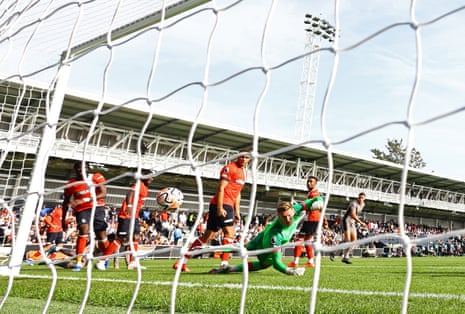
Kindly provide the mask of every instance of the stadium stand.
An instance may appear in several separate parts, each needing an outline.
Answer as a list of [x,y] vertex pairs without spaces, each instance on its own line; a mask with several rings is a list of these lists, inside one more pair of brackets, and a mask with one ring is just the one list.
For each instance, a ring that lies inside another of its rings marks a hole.
[[[365,220],[386,222],[396,218],[400,183],[401,167],[381,161],[369,160],[336,152],[333,157],[335,169],[333,189],[327,212],[331,220],[341,214],[350,198],[354,197],[361,189],[367,193],[369,204],[364,213]],[[120,108],[103,116],[91,143],[93,154],[90,167],[104,173],[107,178],[118,178],[109,182],[107,200],[108,206],[119,206],[132,177],[123,175],[135,165],[138,137],[134,131],[143,123],[144,116],[137,109]],[[293,151],[272,157],[259,157],[259,171],[256,213],[265,215],[273,211],[278,200],[303,199],[306,176],[312,174],[320,178],[319,190],[324,194],[328,173],[326,152],[310,147],[298,147]],[[408,223],[455,229],[464,227],[465,182],[436,176],[413,169],[409,174],[409,183],[405,215]],[[62,113],[63,119],[74,117],[60,126],[47,170],[45,188],[51,191],[48,195],[47,202],[60,202],[62,197],[60,186],[65,183],[74,162],[83,152],[83,140],[89,126],[89,118],[98,101],[86,95],[75,93],[66,95]],[[193,123],[180,117],[155,115],[143,139],[144,147],[143,164],[154,171],[178,164],[185,159],[186,144],[185,140]],[[199,163],[205,163],[212,159],[227,158],[242,148],[250,146],[253,135],[219,125],[198,125],[194,142],[194,156]],[[157,175],[151,188],[152,192],[146,203],[148,210],[156,210],[155,191],[169,185],[181,187],[185,195],[184,207],[188,211],[198,211],[198,202],[193,174],[189,167],[177,167],[170,172]],[[13,198],[17,195],[25,194],[28,180],[28,169],[33,168],[26,159],[21,175],[0,170],[0,183],[6,196]],[[204,181],[205,205],[214,192],[216,177],[222,164],[216,163],[202,167],[202,177]],[[44,121],[44,107],[37,101],[37,107],[19,115],[19,122],[30,129]],[[20,138],[16,144],[16,153],[28,153],[36,150],[40,135],[32,132],[28,136]],[[258,151],[265,154],[290,144],[279,139],[261,138]],[[2,122],[0,126],[0,133],[7,132],[8,116],[13,115],[16,99],[12,99],[2,107]],[[10,81],[4,81],[0,88],[0,95],[8,90],[9,98],[18,85]],[[47,91],[44,86],[29,86],[29,93],[39,99]],[[245,213],[248,207],[247,195],[251,188],[245,187],[242,206]],[[14,205],[16,211],[20,212],[23,204],[19,201]],[[107,103],[104,108],[109,109],[114,105]]]

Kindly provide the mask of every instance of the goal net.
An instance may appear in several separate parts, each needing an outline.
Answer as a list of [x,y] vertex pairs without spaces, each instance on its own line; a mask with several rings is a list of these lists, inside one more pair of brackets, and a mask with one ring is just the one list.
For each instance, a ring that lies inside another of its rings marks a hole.
[[[0,306],[4,306],[12,296],[15,283],[25,264],[25,252],[32,243],[44,257],[46,248],[39,218],[42,210],[62,201],[64,189],[74,163],[82,160],[90,163],[91,169],[104,172],[108,185],[107,204],[121,204],[131,180],[141,183],[142,169],[152,169],[157,187],[180,175],[190,175],[196,192],[184,195],[197,212],[196,219],[180,251],[184,253],[193,241],[211,194],[211,187],[204,191],[206,179],[216,179],[223,164],[238,157],[241,148],[250,148],[253,156],[249,166],[247,211],[241,241],[231,249],[244,261],[258,254],[245,249],[244,242],[262,192],[271,188],[304,192],[307,175],[324,175],[318,188],[326,197],[322,217],[326,216],[333,195],[353,198],[360,192],[366,192],[368,201],[378,202],[388,195],[371,193],[367,184],[341,193],[333,157],[342,151],[369,159],[370,149],[380,146],[389,138],[403,138],[406,145],[406,160],[399,167],[399,188],[392,202],[397,208],[398,231],[378,236],[373,239],[395,238],[405,249],[407,263],[401,310],[407,313],[412,269],[411,248],[416,242],[405,234],[404,207],[408,201],[410,151],[416,147],[438,168],[448,162],[452,168],[461,169],[461,151],[456,147],[463,138],[463,50],[458,39],[463,25],[464,6],[458,2],[438,3],[413,1],[393,4],[380,1],[325,1],[317,5],[306,1],[282,1],[118,0],[58,1],[9,0],[0,2],[0,206],[2,213],[0,273],[9,278]],[[314,242],[316,260],[313,280],[310,286],[308,311],[314,313],[317,306],[322,255],[374,241],[365,239],[350,244],[341,243],[331,248]],[[306,45],[304,17],[309,13],[332,24],[334,31],[332,40],[318,39],[318,45]],[[313,160],[285,161],[289,153],[301,147],[320,150],[328,161],[323,172],[318,172]],[[43,258],[51,275],[50,292],[42,310],[46,312],[52,302],[61,272],[52,260]],[[181,271],[173,273],[170,303],[162,311],[190,311],[176,308]],[[249,273],[245,270],[241,287],[239,313],[246,313]],[[236,132],[237,137],[223,137],[224,145],[209,146],[207,139],[228,128]],[[144,277],[140,268],[127,312],[133,311]],[[80,309],[84,313],[91,292],[92,269],[88,267],[86,287]],[[279,173],[287,162],[309,165],[294,173]],[[304,137],[295,138],[296,121],[312,128]],[[284,144],[261,151],[262,143],[271,138]],[[191,121],[187,132],[176,129],[178,121]],[[90,264],[102,258],[89,252],[86,256]],[[251,135],[249,143],[237,142],[242,133]],[[150,195],[145,205],[156,207],[155,195]],[[318,68],[305,63],[302,77],[302,64],[317,58]],[[285,181],[272,175],[270,169],[290,179]],[[460,228],[438,239],[462,234]],[[219,249],[207,248],[191,254],[198,255]],[[174,251],[171,246],[150,256]],[[315,117],[314,121],[302,121],[302,116]],[[213,127],[199,132],[201,124]],[[299,198],[286,193],[288,201]],[[95,240],[90,236],[90,247],[95,247]],[[294,241],[282,249],[296,246]],[[463,201],[455,210],[463,210]]]

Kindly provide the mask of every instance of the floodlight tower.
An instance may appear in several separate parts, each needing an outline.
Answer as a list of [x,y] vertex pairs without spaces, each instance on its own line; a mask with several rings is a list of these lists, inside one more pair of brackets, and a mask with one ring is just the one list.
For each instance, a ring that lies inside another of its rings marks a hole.
[[[312,125],[314,99],[318,75],[318,71],[320,52],[316,52],[305,56],[301,77],[298,102],[295,125],[295,134],[299,140],[309,139]],[[322,39],[330,42],[334,42],[335,28],[325,20],[310,14],[305,14],[304,24],[306,37],[305,52],[315,51],[320,48],[320,44]]]

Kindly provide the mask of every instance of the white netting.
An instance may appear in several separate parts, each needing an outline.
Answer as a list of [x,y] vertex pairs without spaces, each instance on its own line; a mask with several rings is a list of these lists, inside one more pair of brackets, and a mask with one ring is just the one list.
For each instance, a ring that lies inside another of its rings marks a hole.
[[[187,174],[195,177],[197,195],[191,197],[201,217],[205,209],[203,178],[216,178],[221,163],[235,158],[240,147],[210,147],[202,141],[212,134],[196,134],[199,124],[228,125],[234,130],[252,133],[251,183],[247,227],[254,213],[258,187],[274,182],[279,189],[298,189],[295,182],[304,182],[306,174],[286,174],[298,180],[286,182],[261,172],[263,160],[285,159],[287,153],[304,146],[320,149],[328,160],[326,176],[319,187],[326,195],[324,217],[332,195],[344,195],[334,178],[333,154],[337,148],[356,154],[382,144],[386,138],[401,137],[406,139],[407,151],[417,147],[433,160],[435,152],[449,150],[451,164],[460,167],[463,154],[450,143],[460,143],[463,106],[462,66],[463,50],[459,41],[465,7],[460,3],[409,2],[384,5],[382,1],[337,1],[311,5],[304,1],[90,1],[3,1],[0,5],[0,87],[1,91],[0,166],[1,207],[11,216],[20,211],[21,223],[18,232],[14,227],[11,242],[13,249],[6,271],[10,280],[2,305],[7,299],[20,268],[31,227],[39,236],[37,222],[33,223],[43,204],[50,200],[59,200],[64,186],[63,180],[54,179],[61,173],[68,171],[74,160],[91,161],[98,170],[104,165],[127,167],[127,171],[107,178],[110,192],[106,200],[116,204],[122,200],[125,189],[117,190],[120,180],[139,172],[128,169],[150,168],[158,173]],[[312,110],[319,119],[313,128],[311,136],[299,142],[292,138],[302,60],[310,54],[321,54],[320,84]],[[405,235],[404,207],[407,203],[408,169],[404,164],[393,203],[398,204],[399,234],[389,234],[357,242],[362,245],[377,239],[396,238],[406,247],[407,271],[401,312],[406,312],[411,281],[412,263],[409,247],[416,243]],[[322,46],[318,51],[303,52],[303,18],[305,12],[322,13],[336,28],[335,41]],[[158,114],[194,120],[189,133],[178,133],[170,139],[156,133],[170,126],[170,121],[153,122]],[[316,244],[316,265],[309,310],[315,313],[322,253],[330,251]],[[259,147],[261,137],[277,138],[289,144],[262,152]],[[181,274],[179,268],[174,277],[169,311],[175,312],[177,289]],[[106,126],[105,116],[123,120],[132,130],[120,130],[116,125]],[[244,314],[248,283],[248,272],[243,277],[240,312]],[[242,242],[232,248],[243,260],[260,252],[246,252]],[[53,282],[44,312],[52,300],[58,275],[51,263]],[[133,308],[143,276],[139,271],[129,311]],[[88,283],[80,311],[84,311],[89,296],[92,272],[89,268]],[[194,238],[193,231],[182,249],[184,253]],[[164,154],[148,157],[162,145]],[[360,190],[356,188],[345,192],[352,197]],[[138,117],[130,116],[127,109],[138,111]],[[380,193],[373,200],[391,197]],[[342,244],[330,250],[344,249],[349,245]],[[457,230],[448,235],[459,235],[464,230]],[[428,127],[435,129],[436,133],[425,131]],[[450,140],[448,144],[440,140],[445,137]],[[456,207],[463,210],[463,201]],[[192,230],[201,222],[198,218]],[[442,128],[448,133],[436,132]]]

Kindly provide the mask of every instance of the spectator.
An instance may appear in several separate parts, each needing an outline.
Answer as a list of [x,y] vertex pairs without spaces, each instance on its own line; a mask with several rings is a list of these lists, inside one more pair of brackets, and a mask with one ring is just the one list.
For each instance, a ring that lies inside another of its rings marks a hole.
[[173,244],[177,246],[179,242],[183,237],[183,233],[182,230],[179,225],[176,225],[173,232]]
[[178,224],[183,228],[187,226],[187,216],[185,211],[182,211],[179,215],[178,220]]
[[109,213],[108,211],[109,219],[110,229],[112,230],[116,230],[117,224],[117,210],[115,206],[109,208]]

